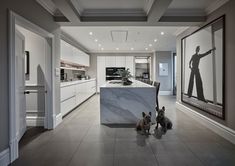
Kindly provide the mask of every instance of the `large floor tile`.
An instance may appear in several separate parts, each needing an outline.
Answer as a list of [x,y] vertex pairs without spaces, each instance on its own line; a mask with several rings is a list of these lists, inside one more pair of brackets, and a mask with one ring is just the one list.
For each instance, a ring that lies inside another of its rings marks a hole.
[[166,116],[173,122],[173,128],[165,133],[161,131],[161,128],[155,131],[155,125],[151,126],[150,135],[143,135],[135,130],[135,125],[101,125],[99,113],[99,95],[95,95],[87,101],[78,107],[64,118],[62,123],[55,130],[45,130],[41,128],[34,128],[30,129],[20,142],[20,158],[10,165],[17,166],[144,166],[218,166],[235,166],[235,145],[227,141],[188,116],[182,112],[175,109],[175,97],[169,96],[159,96],[160,107],[166,106]]

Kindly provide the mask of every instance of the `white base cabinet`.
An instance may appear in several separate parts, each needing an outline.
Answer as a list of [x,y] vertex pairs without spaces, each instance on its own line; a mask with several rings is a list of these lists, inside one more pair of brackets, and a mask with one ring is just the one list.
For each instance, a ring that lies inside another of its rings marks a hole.
[[66,115],[68,113],[73,109],[86,100],[95,93],[96,93],[96,79],[89,79],[91,80],[75,81],[71,82],[61,83],[61,110],[62,116]]

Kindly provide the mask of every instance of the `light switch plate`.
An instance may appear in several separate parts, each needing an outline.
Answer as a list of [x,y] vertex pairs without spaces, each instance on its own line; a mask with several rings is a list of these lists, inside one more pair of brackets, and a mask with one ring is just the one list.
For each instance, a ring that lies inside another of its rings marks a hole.
[[58,77],[60,76],[60,68],[55,68],[55,76]]

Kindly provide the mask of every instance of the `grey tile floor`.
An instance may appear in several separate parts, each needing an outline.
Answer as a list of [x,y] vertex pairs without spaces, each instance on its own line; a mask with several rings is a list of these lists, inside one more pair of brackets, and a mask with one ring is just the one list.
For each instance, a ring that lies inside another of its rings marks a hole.
[[160,131],[155,132],[153,125],[151,129],[151,135],[147,137],[139,134],[135,131],[134,126],[110,126],[100,125],[99,118],[99,95],[95,95],[90,99],[64,118],[63,123],[58,126],[55,130],[47,131],[40,128],[30,128],[23,138],[20,144],[20,157],[11,166],[189,166],[235,166],[235,146],[178,110],[175,109],[175,98],[171,96],[160,96],[159,100],[161,106],[166,106],[166,114],[173,122],[173,129],[162,135]]

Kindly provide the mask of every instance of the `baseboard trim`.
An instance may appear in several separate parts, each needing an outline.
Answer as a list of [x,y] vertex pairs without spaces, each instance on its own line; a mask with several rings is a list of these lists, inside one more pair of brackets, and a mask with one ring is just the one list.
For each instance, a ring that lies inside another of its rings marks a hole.
[[10,153],[9,148],[7,149],[3,150],[5,151],[0,152],[0,166],[8,166],[9,163],[10,165]]
[[54,121],[54,128],[56,128],[62,121],[62,113],[59,113],[59,114],[55,116]]
[[26,118],[26,122],[27,126],[44,126],[44,122],[45,118],[44,117],[32,116],[27,116]]
[[226,139],[234,144],[235,144],[235,131],[213,120],[191,109],[187,107],[179,102],[176,102],[176,108],[181,111],[185,113],[200,123],[206,126],[206,127],[210,129],[222,137]]
[[159,91],[159,95],[172,95],[174,93],[171,91]]

